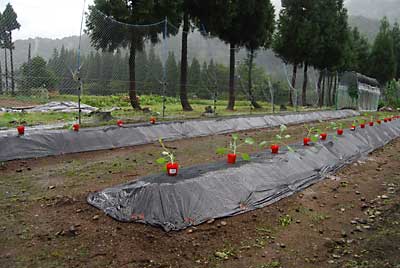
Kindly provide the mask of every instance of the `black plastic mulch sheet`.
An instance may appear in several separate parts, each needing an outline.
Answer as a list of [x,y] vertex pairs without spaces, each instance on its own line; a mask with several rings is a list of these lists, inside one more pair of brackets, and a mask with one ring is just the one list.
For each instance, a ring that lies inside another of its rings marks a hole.
[[228,133],[253,129],[257,129],[273,127],[283,124],[296,124],[320,120],[339,119],[359,115],[359,113],[351,110],[343,110],[341,111],[325,111],[277,115],[257,116],[225,118],[218,119],[196,120],[162,123],[154,125],[148,124],[139,124],[127,125],[121,128],[114,126],[83,129],[78,132],[63,130],[51,130],[29,131],[28,130],[24,136],[18,137],[16,130],[14,134],[0,132],[0,161],[7,161],[19,159],[35,158],[49,156],[109,149],[146,144],[154,142],[161,138],[168,140],[174,140]]
[[344,135],[336,138],[330,136],[327,141],[321,141],[309,147],[294,145],[297,149],[295,153],[286,151],[274,156],[267,152],[254,156],[250,162],[241,162],[237,165],[229,166],[222,162],[208,165],[198,166],[182,169],[176,178],[170,177],[163,174],[153,175],[122,185],[107,189],[89,195],[87,200],[92,205],[102,210],[108,215],[119,221],[128,222],[138,222],[161,227],[166,231],[181,230],[191,226],[200,224],[212,219],[236,215],[266,206],[306,188],[346,165],[360,158],[400,136],[400,120],[364,129],[358,129],[354,132],[346,131]]

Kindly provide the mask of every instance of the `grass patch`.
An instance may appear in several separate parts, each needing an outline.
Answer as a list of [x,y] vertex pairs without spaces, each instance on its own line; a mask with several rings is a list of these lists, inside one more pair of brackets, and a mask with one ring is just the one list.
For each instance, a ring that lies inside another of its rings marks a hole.
[[279,223],[282,227],[286,227],[290,225],[293,221],[293,217],[290,215],[283,215],[285,216],[281,216],[278,221]]
[[[82,103],[106,110],[117,107],[122,109],[111,112],[113,117],[124,120],[128,123],[143,122],[147,122],[151,114],[147,114],[140,111],[136,111],[131,107],[128,95],[100,96],[82,95]],[[26,125],[33,125],[57,123],[61,122],[66,123],[76,120],[77,113],[44,113],[43,112],[25,114],[22,119],[19,114],[5,113],[0,117],[0,127],[15,127],[20,121],[24,121]],[[159,118],[158,121],[167,120],[179,120],[200,118],[208,105],[214,108],[214,104],[213,100],[197,99],[191,99],[190,102],[194,111],[183,113],[179,98],[167,97],[166,102],[166,117],[163,119]],[[264,108],[255,110],[251,108],[247,100],[236,100],[235,111],[231,111],[225,110],[229,101],[221,100],[216,103],[216,110],[217,116],[232,116],[266,114],[272,113],[272,104],[261,101],[258,103]],[[48,100],[44,99],[34,99],[22,96],[12,97],[6,97],[10,101],[17,101],[22,104],[25,102],[31,105],[32,103],[41,104],[53,101],[72,101],[77,102],[77,96],[73,95],[51,95]],[[140,99],[142,107],[150,108],[152,114],[160,116],[162,113],[162,97],[157,95],[142,95]],[[97,126],[115,124],[115,122],[91,122],[87,116],[83,116],[83,127],[88,126]],[[305,108],[299,106],[298,111],[305,111]],[[294,111],[294,107],[287,107],[288,111]],[[275,104],[275,111],[279,111],[279,107]]]
[[271,262],[258,265],[258,266],[255,267],[259,268],[277,268],[281,267],[281,263],[278,261],[271,261]]

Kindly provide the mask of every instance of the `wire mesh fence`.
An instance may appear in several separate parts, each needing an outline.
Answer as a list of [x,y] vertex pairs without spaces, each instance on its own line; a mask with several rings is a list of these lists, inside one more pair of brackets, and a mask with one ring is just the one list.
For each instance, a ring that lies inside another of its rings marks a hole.
[[[12,49],[6,48],[0,54],[0,98],[10,98],[34,100],[45,102],[56,100],[68,100],[77,101],[79,94],[85,103],[107,109],[123,104],[126,109],[135,104],[150,105],[154,112],[169,115],[177,112],[180,102],[182,87],[184,87],[190,102],[203,110],[210,107],[213,112],[224,109],[227,104],[229,85],[229,65],[230,47],[219,39],[209,36],[204,26],[199,30],[193,27],[185,33],[180,25],[176,25],[167,19],[140,25],[122,23],[92,7],[85,11],[82,35],[65,38],[61,40],[46,41],[38,39],[10,41]],[[288,103],[293,103],[296,111],[300,105],[317,106],[321,104],[319,74],[310,67],[306,77],[300,73],[294,87],[291,80],[291,68],[276,58],[271,51],[258,51],[252,71],[252,82],[249,81],[249,66],[248,55],[244,49],[235,49],[236,58],[235,69],[235,86],[237,105],[245,112],[254,113],[254,101],[259,102],[263,108],[262,112],[285,110]],[[182,61],[186,61],[182,51],[182,34],[187,34],[187,81],[182,81],[181,76]],[[307,102],[303,103],[302,97],[305,80],[306,84]],[[324,100],[321,107],[329,103]],[[14,58],[10,57],[12,50]]]

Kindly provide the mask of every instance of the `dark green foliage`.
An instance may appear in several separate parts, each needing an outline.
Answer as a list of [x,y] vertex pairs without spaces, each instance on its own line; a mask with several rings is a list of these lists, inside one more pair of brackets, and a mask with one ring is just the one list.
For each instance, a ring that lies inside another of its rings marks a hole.
[[383,85],[394,78],[396,74],[396,61],[394,49],[393,38],[391,29],[387,18],[384,18],[381,22],[380,32],[378,34],[373,45],[372,50],[370,57],[370,75],[374,77]]
[[394,80],[390,80],[392,81],[388,82],[385,92],[386,101],[387,103],[386,104],[394,108],[400,108],[400,86],[398,82]]
[[199,61],[195,58],[194,58],[190,66],[189,70],[188,83],[190,92],[194,92],[192,93],[195,94],[200,90],[201,90],[202,85],[201,76],[201,67]]
[[349,71],[355,71],[364,74],[368,74],[369,65],[368,61],[370,53],[370,46],[366,37],[360,34],[358,28],[354,28],[349,32],[348,53],[345,59],[346,61],[345,68]]
[[315,3],[315,8],[312,13],[312,23],[318,25],[318,31],[313,33],[316,37],[310,48],[311,55],[311,59],[310,63],[319,70],[327,69],[333,71],[337,69],[344,64],[346,53],[345,55],[346,49],[349,39],[347,17],[347,11],[344,7],[343,0],[316,0]]
[[400,27],[399,23],[396,22],[393,27],[392,31],[392,35],[394,47],[394,51],[396,63],[397,70],[396,73],[396,79],[400,79]]
[[31,61],[26,63],[21,66],[21,86],[24,90],[28,90],[37,88],[41,88],[52,89],[56,84],[56,77],[54,73],[50,71],[45,60],[38,56],[32,59]]
[[[10,3],[8,3],[3,13],[0,17],[0,45],[5,51],[9,49],[10,59],[10,64],[11,86],[12,94],[16,93],[15,92],[14,64],[13,55],[14,45],[12,36],[12,32],[17,29],[20,29],[21,25],[19,23],[17,19],[17,15]],[[7,58],[5,64],[6,66],[6,85],[8,85],[8,79],[7,68],[8,70],[7,62]]]
[[[316,16],[317,12],[318,4],[315,0],[302,0],[300,1],[289,1],[285,4],[285,8],[281,10],[279,17],[278,28],[274,38],[273,48],[275,53],[286,63],[294,65],[291,86],[296,89],[297,65],[308,65],[312,60],[312,50],[316,48],[317,42],[317,36],[320,30],[319,23]],[[306,103],[306,98],[307,80],[303,86],[303,102]],[[289,104],[293,105],[292,91],[290,89],[289,94]]]
[[179,89],[179,72],[178,67],[175,56],[173,52],[170,52],[167,59],[166,63],[167,73],[167,81],[168,85],[167,90],[167,95],[176,97]]
[[141,109],[137,96],[135,63],[136,59],[136,52],[144,50],[146,40],[150,40],[153,44],[159,42],[159,34],[164,32],[164,27],[163,23],[149,27],[135,27],[131,25],[142,25],[151,24],[161,21],[166,17],[175,25],[179,25],[179,18],[178,14],[180,1],[164,0],[156,1],[116,0],[112,1],[104,0],[95,0],[94,5],[90,7],[86,25],[88,34],[90,35],[92,45],[96,48],[111,52],[119,48],[127,48],[129,51],[129,92],[131,103],[133,108],[139,110]]
[[[261,48],[266,49],[270,47],[272,40],[272,36],[274,29],[274,8],[270,0],[249,0],[240,2],[240,9],[243,14],[243,22],[242,26],[245,40],[244,45],[248,52],[248,57],[247,61],[248,69],[248,87],[247,87],[249,99],[254,108],[263,108],[256,102],[256,97],[253,91],[253,82],[252,75],[254,63],[254,59],[256,55],[256,51]],[[243,30],[247,28],[247,31]]]
[[359,96],[358,91],[359,93],[358,87],[358,83],[356,79],[352,79],[349,84],[348,91],[349,96],[354,100],[357,100]]

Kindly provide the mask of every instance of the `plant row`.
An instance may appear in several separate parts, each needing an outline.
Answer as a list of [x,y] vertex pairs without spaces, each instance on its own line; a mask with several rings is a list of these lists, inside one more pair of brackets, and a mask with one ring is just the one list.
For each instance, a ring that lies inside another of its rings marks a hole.
[[[251,159],[250,155],[246,153],[241,153],[239,149],[244,146],[255,146],[261,149],[267,148],[268,146],[272,155],[279,154],[280,147],[286,147],[291,153],[296,151],[288,144],[288,140],[292,137],[287,132],[287,125],[281,125],[279,133],[274,137],[272,141],[264,141],[257,143],[253,138],[248,137],[241,141],[239,134],[232,134],[228,146],[219,148],[215,151],[218,155],[226,155],[228,164],[232,165],[236,164],[237,158],[240,157],[245,161],[250,161]],[[343,136],[344,132],[344,127],[343,123],[332,122],[330,125],[322,129],[305,125],[306,134],[303,140],[303,146],[310,146],[312,142],[315,143],[321,140],[327,140],[328,136],[327,130],[331,130],[335,131],[332,138],[337,139],[338,136]],[[159,142],[163,148],[162,157],[157,160],[158,165],[159,164],[165,165],[165,170],[168,176],[178,176],[179,166],[174,153],[165,146],[161,138]],[[372,128],[375,124],[380,125],[384,122],[387,123],[400,118],[400,116],[393,116],[391,117],[387,117],[375,120],[372,116],[368,122],[368,124],[366,119],[354,120],[350,128],[350,131],[356,131],[357,127],[364,129],[368,126]]]
[[[226,155],[228,164],[236,164],[238,156],[247,161],[251,160],[250,154],[242,153],[238,150],[244,146],[256,146],[261,149],[268,147],[270,148],[272,154],[278,154],[281,147],[286,147],[291,152],[296,151],[288,144],[288,140],[292,137],[287,132],[287,125],[281,125],[279,133],[274,137],[272,141],[264,141],[257,143],[253,138],[249,137],[242,142],[238,134],[232,134],[228,146],[219,148],[216,151],[217,154]],[[312,142],[315,143],[321,140],[327,140],[329,130],[336,131],[333,135],[334,139],[344,134],[344,127],[343,123],[332,122],[330,125],[324,128],[320,128],[304,125],[306,132],[303,142],[303,146],[310,146]],[[159,142],[163,149],[161,158],[157,159],[157,163],[164,165],[168,176],[178,176],[179,165],[173,152],[166,147],[162,139],[160,137]],[[400,116],[392,116],[374,120],[374,116],[371,116],[368,122],[364,119],[354,120],[350,128],[350,131],[356,131],[357,126],[363,130],[367,126],[373,127],[376,124],[388,123],[394,120],[400,119]],[[21,125],[17,127],[18,136],[23,136],[25,133],[25,125]],[[71,131],[79,132],[80,128],[80,124],[72,124]],[[116,123],[118,127],[122,128],[125,123],[121,120],[117,120]],[[156,124],[157,120],[155,117],[151,117],[149,123],[152,124]]]

